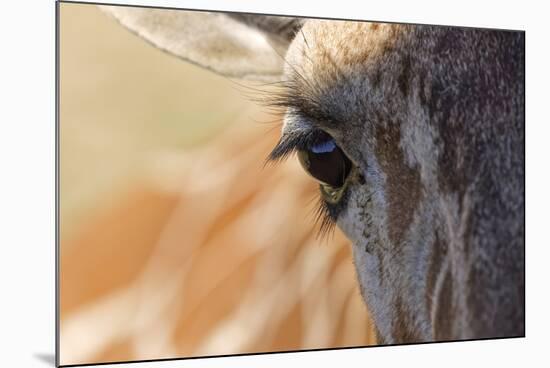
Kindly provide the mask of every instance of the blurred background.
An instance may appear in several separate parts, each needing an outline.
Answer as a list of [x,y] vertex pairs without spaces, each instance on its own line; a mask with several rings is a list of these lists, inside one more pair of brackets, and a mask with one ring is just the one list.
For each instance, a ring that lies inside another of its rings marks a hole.
[[60,262],[61,364],[71,364],[355,346],[375,344],[373,328],[356,283],[350,247],[338,229],[326,239],[318,239],[313,213],[317,194],[316,184],[305,174],[294,158],[281,165],[263,167],[264,159],[277,142],[282,121],[246,99],[247,87],[182,61],[150,46],[92,5],[62,3],[60,9]]

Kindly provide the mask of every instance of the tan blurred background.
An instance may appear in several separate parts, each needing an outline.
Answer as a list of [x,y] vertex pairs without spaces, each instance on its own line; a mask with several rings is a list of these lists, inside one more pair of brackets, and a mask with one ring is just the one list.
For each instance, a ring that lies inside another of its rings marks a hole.
[[349,245],[338,230],[326,240],[316,239],[317,229],[312,223],[316,186],[293,159],[279,166],[262,168],[265,157],[277,141],[281,121],[246,100],[244,86],[162,53],[126,30],[94,5],[60,4],[60,52],[61,248],[60,265],[61,331],[61,364],[72,364],[338,347],[375,344],[373,329],[356,284]]

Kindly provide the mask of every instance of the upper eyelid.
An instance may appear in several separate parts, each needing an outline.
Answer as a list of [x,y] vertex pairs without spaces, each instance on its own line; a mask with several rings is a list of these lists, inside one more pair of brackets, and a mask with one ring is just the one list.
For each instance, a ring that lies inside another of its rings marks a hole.
[[323,130],[308,126],[287,130],[285,131],[277,144],[268,157],[268,161],[281,161],[288,157],[289,155],[298,150],[309,150],[316,145],[327,142],[330,139],[334,139],[332,136]]
[[322,133],[321,129],[313,128],[299,128],[283,132],[281,138],[268,157],[268,161],[282,161],[294,152],[300,149],[307,149],[312,140],[316,139]]

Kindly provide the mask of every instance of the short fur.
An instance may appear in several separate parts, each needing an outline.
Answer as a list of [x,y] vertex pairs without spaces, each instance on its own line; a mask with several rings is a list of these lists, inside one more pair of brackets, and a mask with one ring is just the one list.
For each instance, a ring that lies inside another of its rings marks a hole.
[[[353,242],[354,257],[362,292],[379,332],[381,342],[393,343],[524,335],[524,95],[524,34],[515,32],[423,26],[356,23],[312,20],[307,22],[288,50],[286,75],[296,79],[297,94],[309,96],[317,102],[311,114],[304,105],[301,122],[310,118],[310,124],[330,132],[366,180],[351,180],[346,208],[338,215],[337,223]],[[291,117],[286,123],[289,131],[294,124]],[[323,121],[316,120],[315,116],[327,116]]]

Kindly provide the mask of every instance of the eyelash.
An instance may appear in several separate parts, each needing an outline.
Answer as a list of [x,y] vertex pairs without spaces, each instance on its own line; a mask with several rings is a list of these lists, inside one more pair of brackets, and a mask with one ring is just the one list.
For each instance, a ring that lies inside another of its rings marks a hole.
[[[308,149],[318,143],[324,135],[320,130],[301,130],[282,137],[275,147],[267,157],[266,163],[279,163],[285,160],[292,154],[301,149],[303,150]],[[317,238],[325,238],[332,234],[335,228],[337,215],[342,207],[341,203],[335,204],[330,204],[325,201],[319,192],[316,193],[317,202],[313,210],[314,222],[318,227]],[[345,203],[345,198],[340,202]]]
[[317,238],[325,238],[332,234],[333,234],[335,228],[337,215],[336,217],[335,212],[339,211],[333,207],[338,207],[341,205],[332,205],[328,203],[322,198],[320,194],[317,194],[318,198],[317,204],[315,208],[314,217],[314,222],[318,227]]
[[284,161],[289,156],[299,150],[304,150],[308,149],[313,145],[314,145],[319,138],[321,131],[317,130],[299,130],[283,136],[268,156],[267,161],[278,162]]
[[[329,122],[333,120],[331,116],[324,113],[324,104],[315,97],[322,94],[322,86],[307,80],[301,75],[297,69],[292,68],[291,74],[287,79],[263,85],[271,90],[262,90],[262,84],[258,89],[243,85],[238,85],[250,93],[250,99],[268,108],[277,115],[290,113],[301,117],[305,115],[310,119]],[[283,136],[265,160],[264,165],[280,163],[299,150],[308,149],[321,141],[322,130],[310,129],[303,129]],[[315,225],[319,225],[318,229],[317,238],[324,238],[332,234],[335,227],[338,214],[345,205],[346,199],[346,193],[338,204],[328,204],[318,191],[315,198],[317,201],[312,213]],[[303,91],[311,91],[307,94]],[[308,88],[303,88],[304,84]]]

